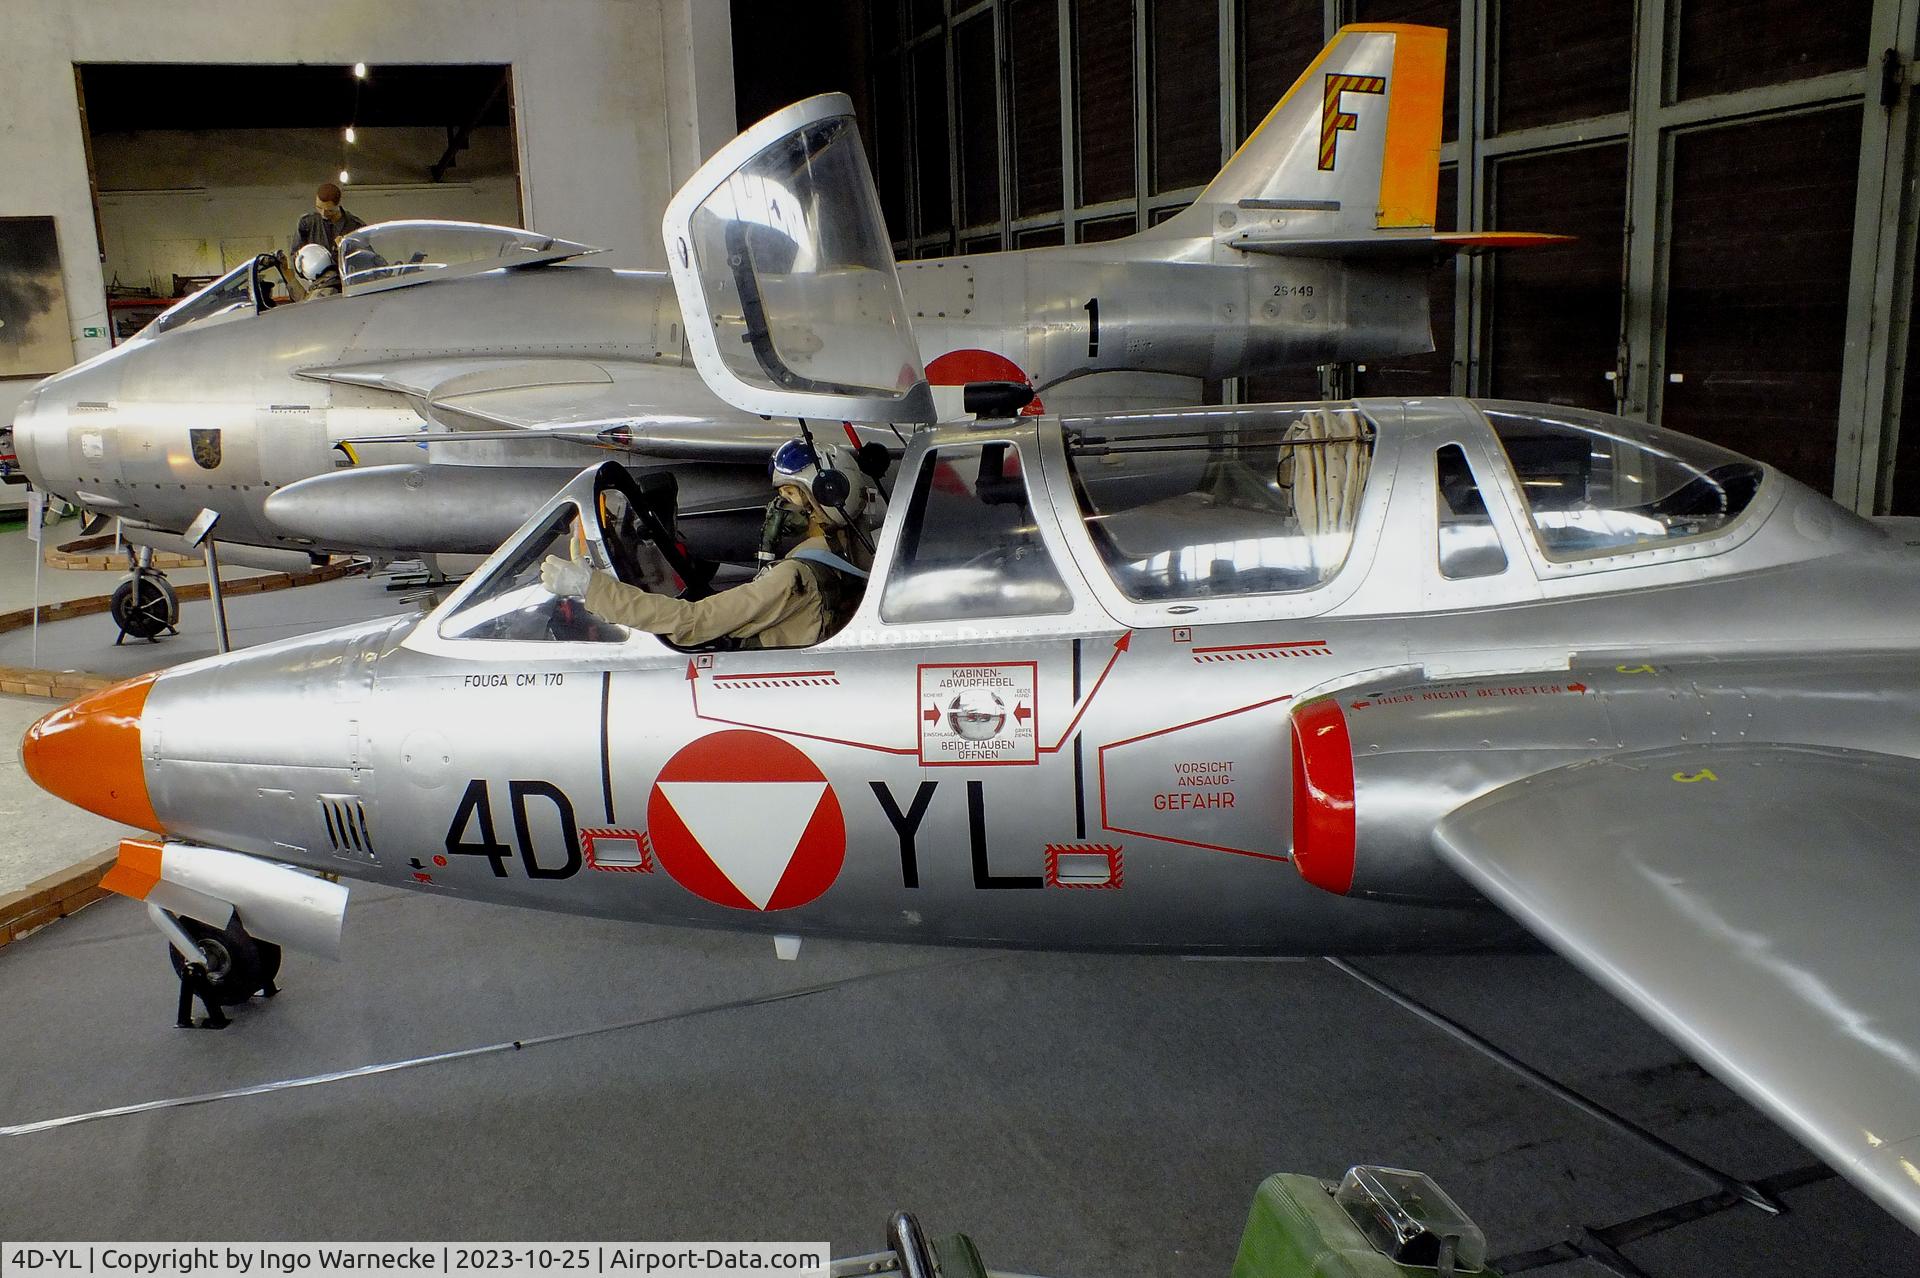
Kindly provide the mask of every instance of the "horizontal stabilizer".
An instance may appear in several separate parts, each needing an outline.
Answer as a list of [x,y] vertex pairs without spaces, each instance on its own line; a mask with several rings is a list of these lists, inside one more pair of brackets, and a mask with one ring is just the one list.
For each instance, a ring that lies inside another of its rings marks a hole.
[[1577,237],[1545,233],[1500,231],[1403,233],[1379,232],[1367,235],[1332,238],[1291,237],[1254,231],[1228,241],[1229,246],[1245,252],[1279,256],[1354,259],[1406,259],[1443,256],[1454,253],[1478,253],[1498,250],[1545,247],[1572,242]]

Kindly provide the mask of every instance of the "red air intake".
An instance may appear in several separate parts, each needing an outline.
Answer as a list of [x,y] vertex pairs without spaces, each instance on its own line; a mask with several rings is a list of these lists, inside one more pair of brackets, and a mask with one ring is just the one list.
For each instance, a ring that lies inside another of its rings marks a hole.
[[1347,895],[1353,884],[1355,869],[1355,787],[1353,757],[1347,723],[1338,700],[1323,697],[1297,706],[1291,715],[1293,792],[1293,861],[1301,876],[1316,886],[1337,894]]

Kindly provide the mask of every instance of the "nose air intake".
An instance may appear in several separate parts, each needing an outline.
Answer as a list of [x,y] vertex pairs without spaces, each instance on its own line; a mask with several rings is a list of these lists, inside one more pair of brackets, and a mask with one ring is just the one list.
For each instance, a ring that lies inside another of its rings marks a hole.
[[40,787],[65,800],[97,814],[141,829],[160,830],[160,822],[150,802],[144,772],[141,747],[141,716],[149,690],[157,675],[150,674],[96,691],[39,719],[26,731],[20,755],[28,776]]
[[1326,891],[1344,895],[1350,892],[1354,883],[1356,838],[1354,765],[1349,731],[1341,705],[1335,698],[1325,698],[1300,705],[1291,716],[1293,793],[1293,863],[1304,879]]

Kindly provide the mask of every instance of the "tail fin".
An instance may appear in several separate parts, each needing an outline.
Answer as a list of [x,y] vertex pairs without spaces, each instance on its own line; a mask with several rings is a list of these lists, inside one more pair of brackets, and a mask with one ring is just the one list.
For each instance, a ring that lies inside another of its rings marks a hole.
[[1381,231],[1430,230],[1434,224],[1445,79],[1446,32],[1442,29],[1398,24],[1361,24],[1342,27],[1188,210],[1173,222],[1186,222],[1185,231],[1203,219],[1213,229],[1250,224],[1316,238],[1355,238]]

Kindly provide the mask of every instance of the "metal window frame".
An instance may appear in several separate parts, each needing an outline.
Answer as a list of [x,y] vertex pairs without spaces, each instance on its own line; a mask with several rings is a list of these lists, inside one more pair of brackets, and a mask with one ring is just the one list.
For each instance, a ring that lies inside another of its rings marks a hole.
[[[1838,500],[1865,514],[1888,509],[1898,440],[1920,221],[1920,114],[1912,106],[1911,68],[1920,50],[1920,0],[1874,0],[1863,67],[1681,101],[1677,96],[1679,0],[1633,0],[1628,108],[1604,115],[1504,132],[1494,131],[1499,0],[1460,0],[1457,140],[1442,146],[1441,162],[1457,165],[1455,225],[1469,231],[1490,221],[1500,161],[1622,141],[1627,147],[1620,338],[1615,375],[1616,406],[1627,415],[1658,422],[1664,402],[1672,155],[1677,134],[1856,102],[1863,108],[1833,492]],[[1132,0],[1135,183],[1132,198],[1081,204],[1075,0],[1056,0],[1062,208],[1016,218],[1008,0],[943,0],[941,23],[913,32],[909,0],[870,0],[894,5],[902,40],[892,48],[906,83],[909,223],[895,247],[910,256],[994,234],[1009,249],[1023,232],[1060,226],[1065,244],[1082,243],[1081,225],[1132,212],[1136,229],[1146,229],[1158,211],[1190,202],[1204,186],[1154,194],[1151,189],[1152,0]],[[998,221],[961,226],[958,101],[952,34],[955,24],[989,13],[994,25],[1000,200]],[[910,62],[916,46],[930,39],[945,40],[950,232],[922,231],[915,127],[919,92]],[[1492,383],[1491,344],[1496,259],[1457,260],[1451,391],[1486,395]],[[1235,148],[1244,74],[1240,21],[1244,6],[1260,0],[1217,0],[1220,164]],[[1877,99],[1883,50],[1901,58],[1898,102],[1883,109]],[[1324,40],[1357,16],[1358,0],[1320,0]],[[1338,389],[1346,370],[1323,370],[1323,384]],[[1238,399],[1238,378],[1223,387],[1228,403]]]

